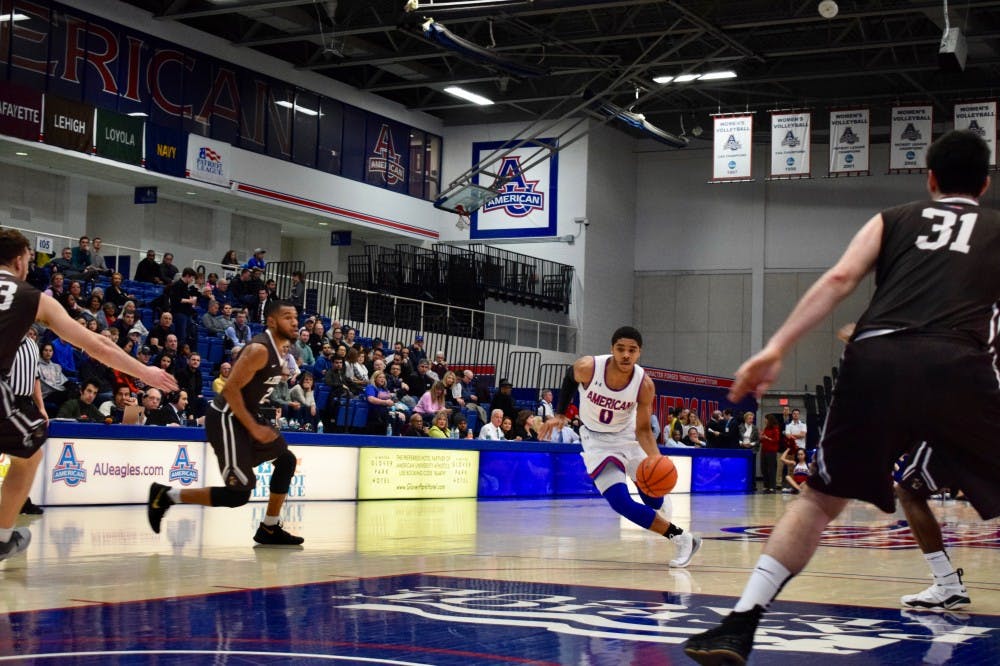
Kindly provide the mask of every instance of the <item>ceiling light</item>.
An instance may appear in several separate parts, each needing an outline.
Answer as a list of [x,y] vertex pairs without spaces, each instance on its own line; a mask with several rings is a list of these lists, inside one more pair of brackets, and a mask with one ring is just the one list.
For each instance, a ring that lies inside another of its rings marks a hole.
[[320,114],[317,111],[283,100],[276,102],[276,105],[292,109],[296,112],[302,113],[308,116],[316,116]]
[[127,114],[128,116],[133,117],[148,117],[148,114],[144,112],[132,112]]
[[671,82],[674,80],[674,76],[664,75],[666,76],[658,76],[653,78],[653,82],[660,84],[666,84]]
[[737,77],[737,73],[730,70],[726,70],[722,71],[711,72],[701,75],[699,80],[712,80],[731,79]]
[[23,151],[18,151],[14,153],[17,156],[28,156],[28,153]]
[[196,192],[192,191],[188,191],[184,194],[191,196],[196,196],[197,194]]
[[329,226],[329,223],[324,221],[320,221],[318,224],[321,226]]
[[29,16],[21,13],[14,13],[13,16],[9,13],[5,14],[0,14],[0,23],[13,21],[14,22],[23,21],[29,19]]
[[683,74],[675,77],[673,82],[680,83],[684,83],[692,81],[699,79],[702,76],[698,74]]
[[466,100],[482,106],[495,104],[494,102],[487,98],[476,94],[456,86],[451,86],[444,88],[444,92]]

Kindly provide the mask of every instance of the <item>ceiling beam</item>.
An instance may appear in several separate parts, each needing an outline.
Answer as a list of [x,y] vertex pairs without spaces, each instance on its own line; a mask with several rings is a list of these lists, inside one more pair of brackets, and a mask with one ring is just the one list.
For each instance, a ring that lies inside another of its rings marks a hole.
[[236,3],[218,5],[210,8],[185,11],[181,10],[171,13],[169,9],[162,14],[154,16],[159,19],[184,20],[205,17],[266,10],[309,4],[313,4],[314,0],[261,0],[256,2]]

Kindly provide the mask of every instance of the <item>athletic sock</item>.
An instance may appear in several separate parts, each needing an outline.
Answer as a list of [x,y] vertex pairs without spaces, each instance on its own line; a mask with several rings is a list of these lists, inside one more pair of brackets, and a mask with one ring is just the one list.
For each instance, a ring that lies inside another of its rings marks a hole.
[[181,488],[172,488],[167,491],[167,495],[173,502],[177,503],[181,502]]
[[786,567],[769,555],[761,555],[740,599],[734,608],[735,612],[743,612],[751,610],[757,605],[766,608],[792,575]]
[[924,556],[930,567],[936,582],[940,585],[960,585],[961,582],[945,551],[938,551],[933,553],[925,553]]
[[679,527],[672,523],[670,523],[664,535],[666,538],[671,539],[682,534],[683,534],[683,529]]
[[12,537],[13,533],[13,528],[0,528],[0,543],[4,543],[9,542]]
[[273,526],[279,523],[280,516],[274,516],[266,515],[262,522],[266,526]]

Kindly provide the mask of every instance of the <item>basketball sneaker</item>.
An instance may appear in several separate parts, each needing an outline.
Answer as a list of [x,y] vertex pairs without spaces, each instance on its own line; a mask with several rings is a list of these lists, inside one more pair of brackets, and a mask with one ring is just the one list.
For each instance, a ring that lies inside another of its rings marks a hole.
[[714,666],[724,664],[745,665],[753,645],[754,635],[764,609],[758,605],[749,611],[743,612],[731,612],[717,627],[691,637],[684,643],[684,650],[687,655],[700,664]]
[[18,527],[13,530],[10,540],[6,542],[0,542],[0,561],[17,555],[27,549],[31,539],[31,533],[26,527]]
[[44,509],[41,507],[33,503],[30,498],[27,498],[20,511],[21,514],[26,515],[40,515],[44,514]]
[[900,600],[902,605],[909,608],[922,609],[940,609],[949,610],[963,608],[971,603],[967,590],[962,582],[961,577],[965,572],[961,569],[956,570],[958,583],[943,585],[937,582],[919,593],[911,595],[903,595]]
[[150,487],[147,505],[147,515],[149,523],[155,533],[160,533],[161,523],[163,517],[169,508],[175,503],[167,494],[171,487],[166,485],[153,482]]
[[280,521],[277,525],[268,526],[261,522],[256,533],[253,538],[255,542],[264,545],[272,545],[295,546],[300,545],[304,542],[304,538],[293,535],[285,531]]
[[687,567],[693,557],[701,547],[702,540],[700,536],[695,535],[690,532],[685,532],[670,539],[676,546],[676,557],[668,562],[670,567],[680,568]]

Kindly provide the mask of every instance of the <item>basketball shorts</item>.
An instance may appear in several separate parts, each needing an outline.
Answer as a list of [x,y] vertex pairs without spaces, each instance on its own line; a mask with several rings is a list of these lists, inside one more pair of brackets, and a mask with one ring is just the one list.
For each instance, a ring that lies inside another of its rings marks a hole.
[[276,439],[265,444],[256,442],[227,406],[221,410],[212,402],[208,408],[205,423],[207,437],[216,455],[224,484],[231,489],[253,489],[256,485],[255,468],[262,462],[273,460],[288,450],[287,444],[280,433]]
[[0,452],[19,458],[30,458],[45,443],[47,436],[46,422],[31,399],[19,399],[15,397],[8,384],[0,379]]
[[[607,433],[592,431],[584,426],[580,430],[582,455],[588,475],[594,480],[601,494],[609,487],[619,482],[625,482],[625,475],[634,480],[639,464],[648,456],[634,437],[634,433],[630,431],[615,433]],[[601,476],[603,472],[616,470],[616,474]],[[600,475],[601,481],[597,480]]]
[[944,489],[954,490],[963,489],[965,485],[986,485],[986,487],[973,487],[972,494],[981,496],[992,491],[990,484],[995,484],[993,480],[985,479],[980,475],[962,475],[960,470],[955,468],[947,454],[942,453],[939,447],[927,442],[922,442],[901,459],[896,468],[894,478],[898,484],[918,496],[926,498]]
[[[887,512],[894,512],[893,469],[900,456],[913,448],[914,442],[932,442],[936,470],[947,468],[948,482],[962,488],[978,513],[986,520],[1000,515],[1000,456],[995,455],[1000,436],[1000,385],[991,353],[958,335],[900,332],[853,342],[846,347],[823,434],[816,456],[817,470],[807,481],[809,486],[833,496],[864,500]],[[940,414],[963,414],[961,429]]]

